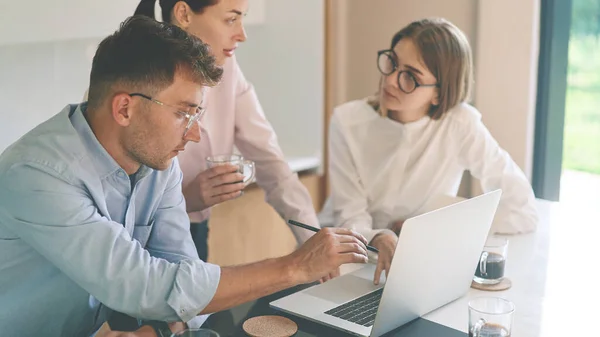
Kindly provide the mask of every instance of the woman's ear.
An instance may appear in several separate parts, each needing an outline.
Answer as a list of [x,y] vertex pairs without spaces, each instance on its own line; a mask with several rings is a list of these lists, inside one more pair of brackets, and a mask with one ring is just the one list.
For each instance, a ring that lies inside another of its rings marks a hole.
[[[180,27],[184,29],[190,26],[192,18],[192,13],[193,13],[191,9],[187,3],[183,1],[178,1],[173,8],[172,13],[173,19],[172,17],[172,22]],[[163,17],[163,21],[167,21],[164,19]]]

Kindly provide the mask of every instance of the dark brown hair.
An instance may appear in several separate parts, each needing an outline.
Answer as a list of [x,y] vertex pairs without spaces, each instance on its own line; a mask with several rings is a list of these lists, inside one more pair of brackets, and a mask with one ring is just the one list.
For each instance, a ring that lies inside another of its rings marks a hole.
[[[439,105],[432,105],[429,111],[429,116],[433,119],[439,119],[450,109],[460,103],[469,100],[473,83],[473,74],[472,53],[468,40],[462,31],[447,20],[439,18],[430,18],[413,22],[396,33],[393,37],[391,43],[391,50],[395,47],[399,41],[405,38],[411,39],[419,51],[426,66],[436,79],[438,84],[439,100]],[[369,98],[369,103],[377,109],[381,114],[388,115],[379,108],[379,95]]]
[[93,59],[90,79],[89,98],[88,103],[90,108],[98,107],[116,86],[126,87],[127,90],[137,91],[152,95],[164,89],[172,84],[176,73],[181,74],[196,83],[206,86],[213,86],[219,82],[223,72],[222,68],[216,65],[207,45],[197,38],[187,33],[176,26],[142,16],[133,16],[124,21],[116,32],[106,38],[100,43]]

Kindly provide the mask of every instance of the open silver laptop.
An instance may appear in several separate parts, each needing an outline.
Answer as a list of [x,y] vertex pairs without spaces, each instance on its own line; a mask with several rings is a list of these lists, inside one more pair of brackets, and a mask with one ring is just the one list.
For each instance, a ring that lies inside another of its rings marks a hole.
[[444,207],[407,220],[404,224],[398,241],[390,272],[385,283],[375,287],[373,280],[375,265],[370,263],[353,272],[324,283],[287,296],[269,303],[274,308],[357,335],[378,337],[412,320],[422,316],[464,295],[469,289],[474,272],[494,217],[502,191],[497,190],[483,195]]

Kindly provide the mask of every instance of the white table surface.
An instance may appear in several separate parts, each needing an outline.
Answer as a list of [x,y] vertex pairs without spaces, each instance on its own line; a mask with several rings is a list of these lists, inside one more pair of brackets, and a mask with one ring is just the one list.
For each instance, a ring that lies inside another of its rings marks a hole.
[[307,156],[305,157],[287,157],[286,160],[292,171],[298,173],[303,171],[314,170],[319,168],[321,164],[320,158],[316,156]]
[[[498,296],[512,301],[516,306],[513,325],[512,337],[593,336],[600,336],[600,331],[595,320],[600,321],[600,240],[600,217],[580,214],[569,209],[558,203],[538,200],[538,207],[541,219],[536,232],[522,235],[505,236],[509,241],[508,254],[505,275],[512,280],[512,287],[506,291],[492,292],[472,289],[463,297],[424,316],[430,320],[466,332],[468,328],[468,303],[470,299],[482,296]],[[343,272],[353,270],[353,266],[348,266]]]

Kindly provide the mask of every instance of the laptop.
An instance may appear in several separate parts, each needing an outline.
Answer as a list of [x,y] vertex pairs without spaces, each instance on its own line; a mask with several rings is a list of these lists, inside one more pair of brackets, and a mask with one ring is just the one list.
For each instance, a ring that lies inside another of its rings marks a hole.
[[500,200],[501,189],[471,198],[406,220],[401,231],[389,273],[377,287],[373,283],[375,264],[370,263],[350,273],[271,302],[273,308],[356,335],[378,337],[455,300],[464,295],[468,290]]

